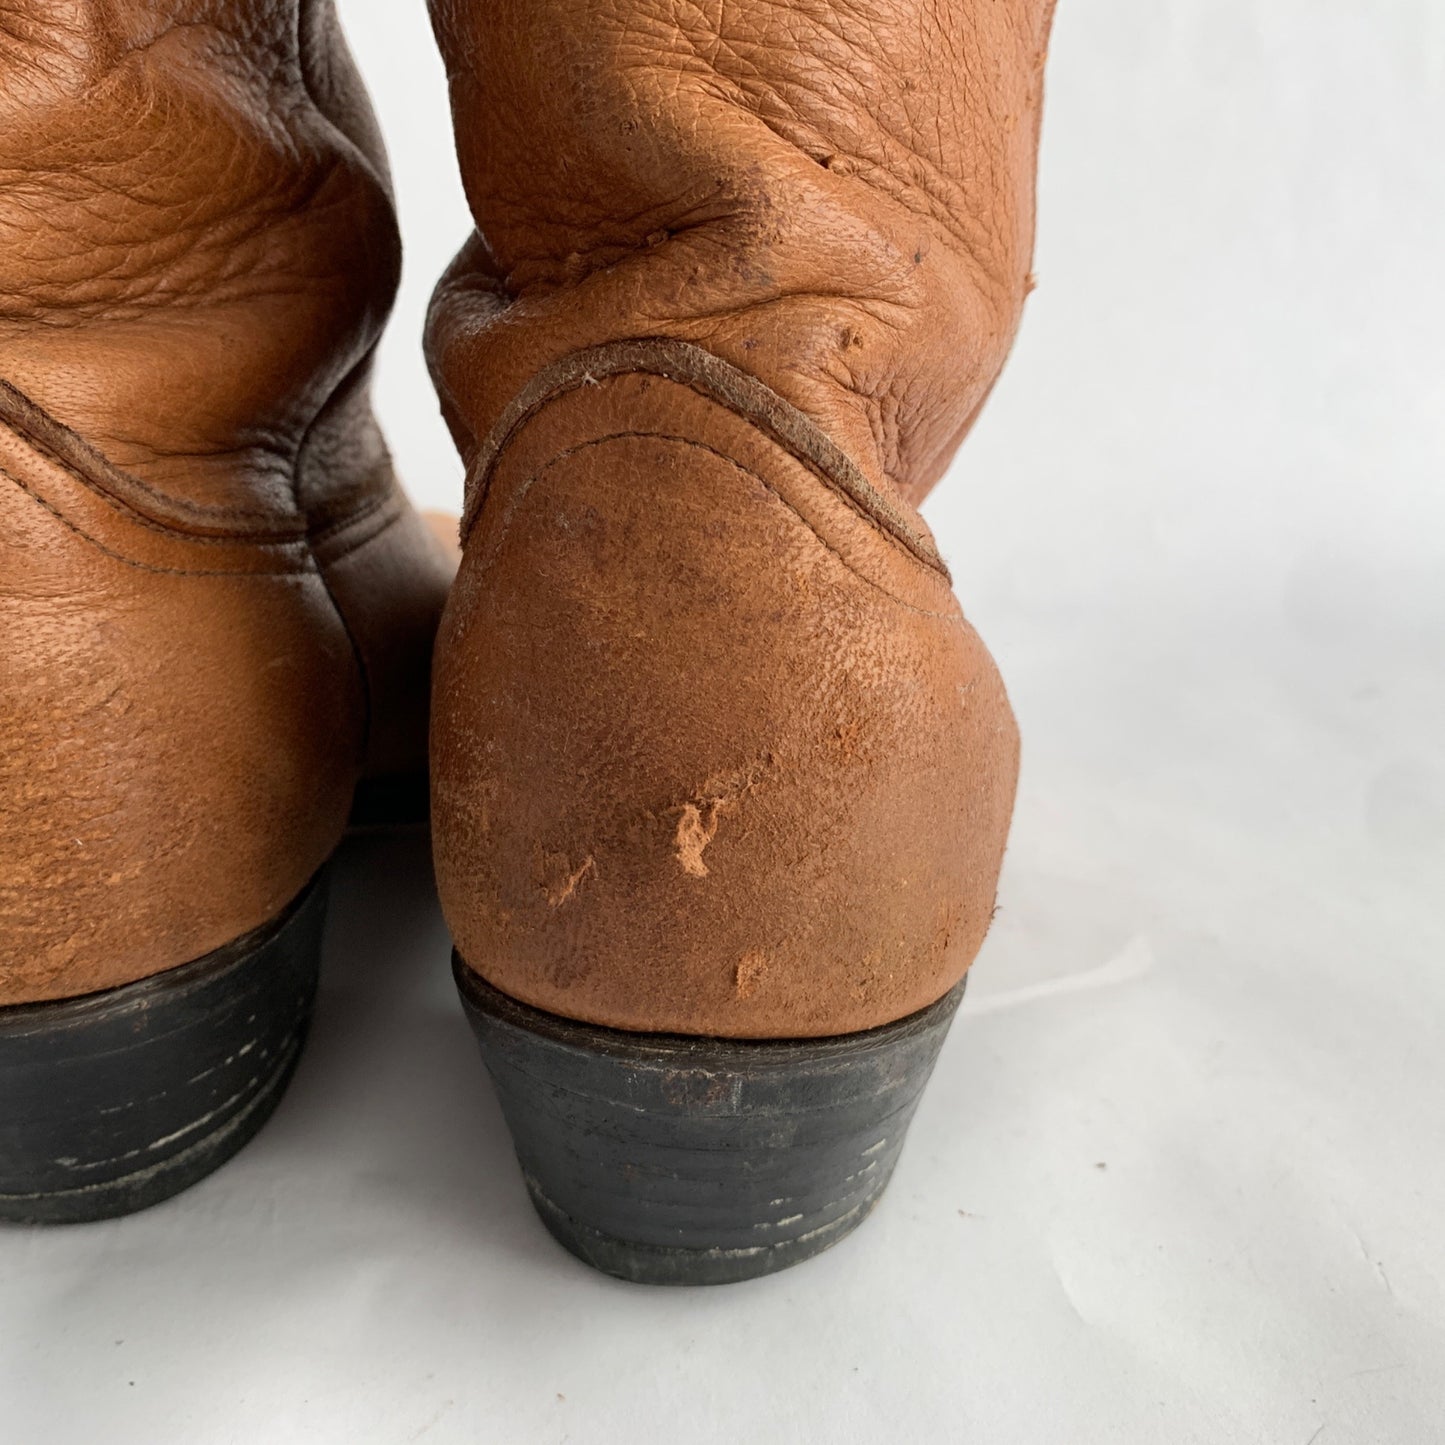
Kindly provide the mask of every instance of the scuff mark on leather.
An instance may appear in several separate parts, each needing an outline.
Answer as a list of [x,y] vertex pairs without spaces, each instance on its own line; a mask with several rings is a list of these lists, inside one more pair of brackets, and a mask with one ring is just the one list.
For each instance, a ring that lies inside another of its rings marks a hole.
[[563,855],[547,855],[545,862],[551,880],[543,882],[543,888],[549,907],[558,908],[570,900],[583,880],[596,874],[596,864],[594,855],[588,854],[582,864],[575,869],[568,871],[569,860]]
[[700,878],[708,875],[709,869],[701,856],[716,834],[723,802],[716,798],[707,802],[705,811],[692,801],[682,805],[674,842],[676,857],[683,871],[691,876]]
[[752,997],[767,968],[767,960],[765,955],[757,951],[749,951],[743,955],[736,965],[734,973],[734,991],[736,999],[743,1000]]
[[707,877],[710,872],[702,856],[716,836],[722,817],[733,810],[741,799],[752,791],[764,771],[774,764],[770,752],[748,769],[720,779],[710,780],[691,798],[684,801],[672,810],[678,818],[673,841],[674,855],[685,874],[697,878]]

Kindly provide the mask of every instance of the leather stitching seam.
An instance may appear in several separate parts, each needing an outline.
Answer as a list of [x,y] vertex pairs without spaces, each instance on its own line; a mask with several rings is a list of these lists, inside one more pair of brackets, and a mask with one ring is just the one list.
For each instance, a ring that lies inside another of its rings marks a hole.
[[756,482],[775,498],[806,527],[822,547],[836,558],[848,572],[901,608],[919,615],[955,625],[963,620],[959,614],[929,610],[908,602],[862,572],[817,530],[811,521],[765,478],[720,450],[705,443],[675,435],[650,431],[627,431],[612,433],[577,444],[556,454],[536,470],[518,490],[511,510],[498,530],[496,545],[499,550],[507,536],[516,507],[539,480],[555,466],[590,448],[614,441],[634,439],[660,441],[686,446],[715,456],[744,476]]
[[265,534],[244,532],[215,536],[192,533],[174,525],[149,517],[102,487],[28,431],[16,426],[7,419],[0,418],[21,441],[63,472],[93,495],[104,501],[126,521],[163,535],[197,544],[235,546],[249,543],[257,546],[292,545],[306,540],[305,530]]
[[[139,526],[159,535],[191,545],[217,546],[292,547],[303,544],[310,548],[321,545],[363,522],[395,500],[389,492],[368,501],[355,511],[330,522],[313,534],[304,531],[266,536],[243,533],[221,536],[195,534],[148,517],[99,487],[75,467],[28,433],[11,426],[12,430],[22,441],[115,511],[125,523]],[[1,473],[37,500],[41,500],[35,490],[3,468]],[[370,534],[337,554],[333,560],[339,560],[370,539]],[[91,535],[72,523],[73,529],[88,540],[96,541]],[[58,516],[64,515],[50,503],[46,506]],[[185,572],[181,575],[207,575],[204,569],[193,573]],[[287,575],[283,573],[248,573],[245,575]]]
[[308,555],[302,565],[288,569],[264,571],[245,569],[191,569],[164,567],[134,559],[112,549],[75,522],[25,482],[0,466],[0,476],[11,482],[33,501],[53,516],[72,532],[96,548],[107,557],[132,568],[153,574],[194,577],[234,577],[270,579],[314,575],[318,571],[313,558]]
[[[641,338],[630,342],[614,343],[574,353],[540,372],[503,412],[479,451],[478,480],[464,510],[461,530],[463,545],[486,499],[492,473],[513,436],[528,420],[552,401],[586,386],[628,375],[656,376],[688,389],[725,410],[770,439],[822,481],[866,522],[892,543],[903,547],[915,560],[949,581],[949,572],[928,537],[915,534],[856,466],[802,413],[758,379],[696,345],[664,338]],[[705,367],[718,369],[721,376],[748,391],[762,390],[779,409],[782,420],[771,424],[761,413],[753,416],[719,386],[706,386],[699,371]],[[788,428],[804,430],[833,455],[834,466],[858,475],[845,481],[807,453]],[[659,350],[674,359],[671,368],[647,354]],[[864,504],[867,497],[879,511]],[[588,363],[596,363],[596,375]]]
[[[147,524],[188,537],[192,536],[157,519],[147,518],[123,498],[116,496],[94,478],[86,475],[76,463],[62,456],[26,419],[19,406],[38,413],[59,432],[74,439],[78,445],[87,446],[80,436],[51,416],[8,382],[0,381],[0,421],[41,455],[116,507],[133,513]],[[113,468],[121,478],[160,506],[188,513],[198,521],[230,518],[237,521],[274,522],[266,514],[236,507],[207,507],[163,493],[132,473]],[[304,530],[266,533],[260,540],[292,541],[301,539]],[[252,537],[252,533],[243,533],[239,537],[205,538],[195,539],[229,541]]]

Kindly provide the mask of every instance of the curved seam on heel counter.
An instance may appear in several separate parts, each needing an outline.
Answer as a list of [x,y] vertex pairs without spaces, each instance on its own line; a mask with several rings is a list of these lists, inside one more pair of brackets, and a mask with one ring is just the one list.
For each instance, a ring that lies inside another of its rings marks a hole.
[[[319,571],[309,553],[304,564],[290,568],[270,570],[207,568],[190,569],[167,567],[141,561],[118,552],[91,534],[21,479],[0,466],[0,477],[10,482],[31,501],[53,517],[74,534],[112,560],[137,570],[153,574],[202,578],[213,577],[275,579],[306,576]],[[204,539],[185,538],[196,542]],[[173,533],[178,538],[186,534]]]
[[[475,458],[476,480],[469,486],[460,529],[464,543],[485,502],[493,471],[516,431],[549,403],[586,386],[631,374],[657,376],[681,386],[720,406],[766,436],[827,485],[867,523],[947,582],[951,577],[929,534],[915,530],[897,509],[807,415],[755,377],[697,345],[665,338],[641,338],[577,351],[541,370],[508,404],[481,445]],[[723,382],[736,383],[742,394],[732,396]],[[823,455],[813,457],[804,443],[810,440]],[[768,416],[766,407],[777,408],[779,417]]]
[[[55,418],[10,383],[0,379],[0,421],[23,442],[95,494],[142,525],[195,542],[231,542],[245,540],[284,542],[301,540],[305,534],[304,524],[279,527],[265,514],[240,508],[206,507],[164,494],[138,477],[112,464],[72,429]],[[126,488],[134,488],[163,510],[170,509],[203,522],[225,517],[272,525],[269,531],[239,529],[210,536],[189,532],[179,523],[146,514],[130,499],[112,490],[99,476],[86,473],[78,461],[62,455],[57,442],[68,442],[99,472],[111,473]],[[53,438],[42,435],[46,430],[54,432]]]
[[651,431],[625,431],[594,438],[565,449],[551,457],[519,486],[513,500],[513,507],[498,529],[494,544],[499,549],[506,540],[515,511],[536,483],[553,467],[593,447],[620,440],[658,441],[685,446],[716,457],[762,487],[803,524],[822,547],[839,561],[850,574],[888,599],[891,603],[915,614],[952,624],[961,624],[964,620],[961,614],[926,609],[899,597],[882,584],[864,574],[826,538],[822,535],[810,520],[764,477],[711,445],[676,435]]
[[[269,532],[241,531],[208,535],[189,531],[183,527],[152,518],[105,489],[72,464],[26,432],[15,427],[8,419],[0,417],[0,421],[25,445],[46,461],[58,468],[92,495],[105,503],[128,525],[137,526],[162,536],[182,541],[188,545],[231,547],[250,544],[259,547],[296,545],[306,540],[304,531]],[[16,480],[7,470],[6,475]],[[28,486],[24,489],[35,494]]]
[[[196,533],[179,526],[153,519],[96,484],[94,480],[27,431],[20,429],[8,418],[0,414],[0,424],[6,427],[24,444],[112,508],[124,522],[189,545],[231,547],[250,545],[260,548],[304,545],[312,551],[375,515],[395,499],[389,491],[368,500],[350,512],[330,519],[314,532],[307,528],[267,533],[243,531],[211,535]],[[131,560],[104,547],[89,533],[65,517],[54,505],[43,502],[34,489],[3,468],[0,473],[64,520],[77,532],[122,562]],[[338,560],[376,535],[370,532],[334,555],[330,560]],[[150,568],[183,575],[214,575],[203,568],[199,570]],[[247,572],[243,575],[288,575],[284,573],[267,574]],[[235,575],[222,571],[215,575]]]

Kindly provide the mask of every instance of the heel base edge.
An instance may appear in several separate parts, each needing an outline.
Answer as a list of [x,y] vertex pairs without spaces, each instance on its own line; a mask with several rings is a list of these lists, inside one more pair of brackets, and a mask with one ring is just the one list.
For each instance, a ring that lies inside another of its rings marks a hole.
[[874,1209],[890,1180],[910,1121],[964,990],[962,984],[921,1012],[877,1029],[823,1039],[745,1041],[627,1033],[544,1013],[495,990],[454,954],[454,967],[464,1007],[508,1126],[532,1204],[550,1234],[582,1262],[629,1283],[711,1286],[772,1274],[819,1254],[855,1230]]
[[249,1101],[218,1128],[176,1153],[148,1167],[95,1184],[28,1194],[0,1194],[0,1223],[20,1225],[57,1225],[92,1223],[126,1216],[155,1206],[191,1187],[232,1158],[259,1132],[281,1101],[301,1056],[305,1038],[304,1026],[284,1060]]
[[656,1286],[709,1286],[739,1283],[782,1271],[823,1252],[840,1242],[865,1221],[881,1198],[889,1178],[885,1175],[871,1194],[844,1215],[798,1237],[763,1245],[737,1248],[717,1247],[706,1249],[672,1247],[629,1240],[595,1229],[573,1218],[545,1196],[532,1178],[525,1180],[533,1207],[551,1236],[581,1262],[624,1282]]
[[193,1185],[231,1158],[255,1135],[280,1103],[303,1051],[317,986],[327,889],[324,869],[269,923],[200,958],[125,985],[77,998],[0,1008],[0,1222],[19,1225],[71,1224],[106,1220],[153,1206]]

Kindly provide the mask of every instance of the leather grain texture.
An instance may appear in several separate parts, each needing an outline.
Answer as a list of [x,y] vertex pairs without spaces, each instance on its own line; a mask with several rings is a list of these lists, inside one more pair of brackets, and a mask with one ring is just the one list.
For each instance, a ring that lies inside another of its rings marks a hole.
[[461,170],[477,226],[434,297],[427,347],[445,413],[469,470],[463,560],[438,639],[433,718],[433,831],[443,905],[464,962],[512,998],[570,1018],[631,1030],[755,1038],[828,1035],[885,1024],[933,1003],[961,979],[989,926],[1017,773],[1017,734],[998,673],[956,603],[917,506],[966,434],[1004,362],[1030,282],[1034,166],[1049,5],[1045,0],[806,0],[678,7],[660,0],[431,0],[448,72]]
[[395,290],[399,250],[383,153],[329,3],[311,0],[114,0],[102,6],[25,3],[7,5],[0,38],[0,1005],[74,996],[127,983],[198,957],[267,922],[294,898],[340,839],[358,778],[424,768],[429,648],[452,566],[399,491],[366,395],[370,356]]
[[433,804],[439,889],[460,953],[498,988],[536,1007],[614,1027],[752,1037],[818,1035],[869,1027],[925,1007],[958,981],[987,930],[1015,783],[1017,741],[1000,679],[938,570],[924,564],[802,461],[725,405],[667,378],[634,372],[563,394],[520,429],[495,467],[440,633],[434,701]]

